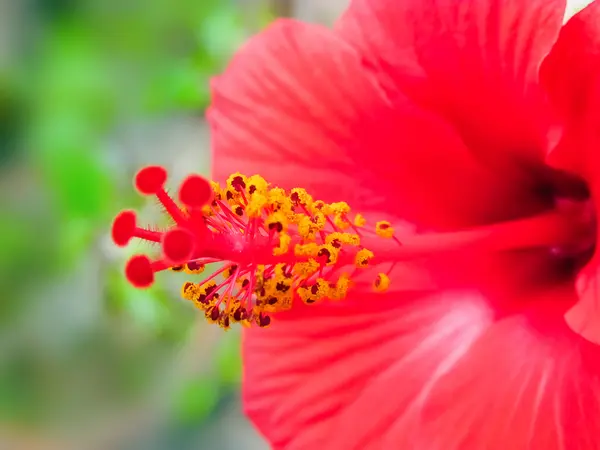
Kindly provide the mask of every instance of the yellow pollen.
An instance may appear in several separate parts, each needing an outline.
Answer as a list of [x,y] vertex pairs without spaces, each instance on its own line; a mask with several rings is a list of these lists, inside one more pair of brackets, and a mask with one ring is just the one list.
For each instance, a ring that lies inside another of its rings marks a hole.
[[326,244],[320,246],[316,256],[322,258],[327,266],[332,266],[337,263],[340,250],[332,245],[330,244]]
[[230,191],[241,192],[245,190],[247,183],[247,177],[241,173],[237,172],[229,176],[227,180],[227,190]]
[[229,267],[225,269],[222,273],[223,278],[226,279],[230,278],[235,272],[237,270],[238,266],[236,265],[230,265]]
[[191,282],[187,282],[183,284],[181,291],[181,296],[186,300],[193,301],[200,297],[200,293],[201,294],[199,285]]
[[297,256],[311,256],[316,257],[319,250],[319,246],[315,243],[309,243],[305,244],[296,244],[294,248],[294,254]]
[[224,331],[226,331],[230,330],[231,322],[230,316],[223,313],[217,323]]
[[378,236],[385,238],[392,238],[394,235],[394,229],[388,221],[380,221],[376,223],[376,232]]
[[267,192],[268,205],[274,212],[281,211],[285,213],[289,212],[292,207],[291,202],[288,195],[284,189],[278,188],[272,188]]
[[341,300],[345,298],[349,289],[351,285],[350,277],[347,273],[343,273],[338,279],[336,283],[331,286],[330,290],[329,295],[332,300]]
[[314,259],[310,258],[308,261],[304,262],[296,263],[293,267],[293,274],[301,277],[302,278],[307,278],[315,274],[320,268],[320,264]]
[[209,183],[214,194],[215,199],[221,199],[221,194],[222,190],[220,185],[218,182],[214,181],[211,180]]
[[218,298],[218,293],[214,293],[214,296],[210,298],[209,297],[216,287],[216,284],[213,280],[199,285],[189,282],[187,282],[183,285],[182,290],[183,297],[188,300],[194,301],[196,307],[206,311],[206,309],[214,305]]
[[313,304],[319,302],[328,296],[330,288],[326,280],[319,278],[315,282],[312,286],[306,287],[302,287],[298,289],[298,294],[304,303],[309,304]]
[[222,316],[222,312],[220,310],[218,306],[211,305],[205,309],[205,317],[208,322],[213,324],[217,323],[217,325],[220,321]]
[[336,202],[338,203],[333,203],[329,205],[332,212],[332,213],[336,214],[345,215],[349,213],[350,209],[349,205],[345,202]]
[[326,243],[332,245],[337,248],[341,247],[343,243],[344,244],[352,246],[356,246],[360,245],[360,237],[355,234],[338,232],[334,232],[327,235],[326,239]]
[[384,273],[379,273],[376,278],[373,284],[373,289],[377,292],[384,292],[388,290],[390,285],[390,280],[388,276]]
[[291,308],[293,300],[292,278],[287,273],[287,265],[283,264],[279,264],[275,266],[274,276],[265,282],[264,287],[264,296],[261,291],[259,298],[262,302],[263,310],[268,313],[283,311]]
[[363,268],[368,266],[370,261],[374,256],[373,252],[367,249],[362,249],[357,252],[355,259],[355,265],[359,268]]
[[326,219],[322,213],[317,213],[314,217],[303,216],[298,223],[298,232],[300,236],[307,240],[314,240],[317,233],[321,231],[324,227],[326,223]]
[[348,228],[352,225],[348,220],[345,214],[341,214],[339,213],[334,216],[334,222],[335,226],[342,230],[344,230]]
[[208,204],[202,207],[202,214],[207,217],[211,217],[215,215],[215,209],[219,209],[218,208],[215,201],[213,206],[213,204]]
[[293,204],[297,204],[306,207],[307,209],[311,209],[313,201],[312,197],[307,193],[305,189],[301,188],[292,188],[291,192],[289,197]]
[[317,213],[321,213],[327,216],[327,215],[331,215],[333,213],[332,209],[330,205],[320,200],[315,200],[317,201],[314,201],[310,210],[313,214]]
[[254,193],[251,197],[251,199],[245,209],[246,215],[250,218],[259,218],[262,216],[264,209],[268,202],[266,196],[259,193]]
[[289,252],[289,248],[291,243],[291,236],[285,233],[280,233],[279,236],[279,242],[277,246],[273,249],[273,254],[274,256],[278,256],[286,254]]
[[257,195],[266,196],[268,191],[269,184],[264,178],[259,175],[253,175],[247,178],[246,187],[246,192],[250,195]]
[[200,264],[193,262],[191,262],[184,265],[184,269],[185,273],[190,274],[199,274],[205,271],[205,266],[204,264]]
[[356,214],[354,220],[354,225],[357,227],[364,227],[366,224],[366,219],[360,214]]
[[278,211],[269,215],[265,221],[266,228],[269,230],[273,230],[277,232],[286,232],[288,228],[288,221],[285,214],[280,211]]

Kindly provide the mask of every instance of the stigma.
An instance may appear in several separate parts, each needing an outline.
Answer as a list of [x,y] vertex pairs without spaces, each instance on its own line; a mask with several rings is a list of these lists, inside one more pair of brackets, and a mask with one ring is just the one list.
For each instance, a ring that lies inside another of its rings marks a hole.
[[[130,258],[125,267],[125,275],[131,284],[139,288],[149,288],[154,282],[156,273],[167,270],[186,273],[191,277],[181,287],[181,295],[202,311],[207,321],[228,329],[233,325],[268,327],[274,314],[288,310],[298,301],[311,306],[326,301],[341,301],[347,296],[359,274],[373,265],[376,254],[367,244],[377,240],[392,241],[398,246],[402,245],[395,236],[393,226],[384,220],[370,225],[361,214],[354,214],[346,202],[327,203],[314,198],[302,187],[287,190],[272,185],[260,175],[232,174],[223,186],[197,175],[188,176],[179,186],[177,201],[164,190],[168,172],[162,167],[152,166],[141,169],[135,176],[135,187],[143,195],[156,197],[173,224],[163,231],[138,226],[136,212],[129,210],[120,212],[112,224],[112,238],[116,245],[125,246],[134,238],[159,244],[161,252],[153,257],[139,254]],[[389,272],[372,275],[372,290],[384,293],[390,286]]]

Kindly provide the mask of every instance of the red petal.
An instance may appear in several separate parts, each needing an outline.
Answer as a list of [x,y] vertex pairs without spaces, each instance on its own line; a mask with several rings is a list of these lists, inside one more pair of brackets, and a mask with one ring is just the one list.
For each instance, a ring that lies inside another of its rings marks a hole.
[[575,172],[591,182],[600,175],[600,164],[598,148],[600,141],[598,130],[600,126],[600,1],[596,0],[574,16],[563,28],[556,44],[544,62],[541,69],[541,79],[548,91],[550,98],[561,115],[566,125],[562,142],[549,156],[549,163],[557,167]]
[[270,181],[283,187],[305,186],[315,197],[328,201],[345,200],[357,210],[379,209],[425,226],[442,228],[497,220],[531,211],[532,194],[516,183],[510,183],[494,168],[483,168],[469,153],[453,130],[438,118],[417,108],[406,98],[396,97],[393,106],[378,86],[375,77],[365,69],[359,56],[332,32],[321,27],[290,21],[279,21],[247,44],[233,60],[225,74],[215,81],[209,117],[213,132],[214,176],[221,180],[233,172],[260,173]]
[[[342,449],[381,448],[369,444],[375,442],[399,413],[414,400],[426,382],[441,374],[464,353],[489,323],[489,311],[484,303],[465,293],[432,297],[391,295],[386,298],[370,296],[334,304],[306,308],[305,314],[297,313],[292,321],[279,316],[269,330],[247,330],[244,341],[245,372],[243,396],[246,412],[275,448],[285,450],[320,448]],[[334,445],[333,440],[347,437],[346,445]],[[337,419],[346,414],[354,414],[348,423]],[[373,429],[376,421],[383,429]]]
[[343,36],[359,48],[371,66],[384,73],[382,81],[392,96],[400,91],[451,120],[470,149],[489,164],[507,171],[506,175],[528,177],[519,173],[515,163],[509,156],[539,160],[543,154],[547,124],[537,78],[539,64],[549,51],[559,32],[565,9],[565,0],[464,0],[459,2],[436,0],[353,0],[348,11],[338,25]]
[[576,300],[572,286],[554,286],[548,291],[539,291],[514,296],[509,303],[520,304],[519,313],[493,323],[489,301],[472,292],[449,291],[435,296],[393,294],[383,298],[367,295],[344,302],[296,309],[293,314],[280,315],[269,330],[247,330],[244,342],[245,371],[244,402],[247,413],[276,449],[297,450],[309,448],[356,449],[368,448],[426,450],[591,450],[600,448],[594,439],[600,424],[600,347],[587,343],[568,329],[562,317],[565,307]]
[[[596,0],[571,18],[563,28],[556,44],[542,65],[541,77],[553,103],[562,116],[565,123],[562,139],[548,156],[548,162],[553,166],[574,172],[586,179],[591,189],[597,213],[600,200],[600,162],[598,149],[600,145],[600,136],[598,132],[600,125],[600,1]],[[600,295],[598,288],[600,275],[599,258],[597,254],[577,278],[577,290],[581,301],[566,314],[567,321],[573,330],[592,342],[600,343]]]
[[600,345],[600,266],[597,255],[579,275],[577,280],[576,287],[580,298],[579,302],[575,305],[566,313],[565,317],[572,330],[591,342]]
[[354,138],[353,131],[361,121],[367,109],[372,114],[386,109],[381,94],[370,79],[362,75],[358,59],[354,53],[328,30],[322,27],[286,20],[279,20],[262,33],[250,40],[232,60],[226,72],[213,82],[213,100],[208,115],[212,131],[213,157],[213,177],[219,180],[225,179],[230,173],[241,171],[249,175],[259,173],[271,182],[285,188],[304,187],[312,194],[326,201],[345,199],[355,204],[364,204],[369,196],[366,191],[358,192],[354,187],[356,178],[358,169],[345,153],[344,145]]
[[[597,436],[600,425],[600,347],[589,344],[571,333],[562,321],[545,323],[547,329],[542,333],[521,315],[497,323],[487,331],[462,360],[431,390],[418,411],[412,411],[403,418],[404,423],[390,432],[388,439],[395,443],[411,440],[420,448],[452,450],[463,450],[484,448],[488,450],[591,450],[600,448]],[[417,433],[412,433],[405,425],[411,423]],[[552,297],[544,307],[551,308]]]
[[[600,204],[600,184],[595,184],[592,188],[592,196],[595,205],[596,221],[596,249],[595,254],[591,261],[584,267],[577,277],[576,284],[576,288],[579,300],[565,315],[567,322],[573,331],[590,341],[600,345],[600,256],[597,242],[600,242],[600,223],[597,218]],[[596,183],[600,183],[599,179]]]

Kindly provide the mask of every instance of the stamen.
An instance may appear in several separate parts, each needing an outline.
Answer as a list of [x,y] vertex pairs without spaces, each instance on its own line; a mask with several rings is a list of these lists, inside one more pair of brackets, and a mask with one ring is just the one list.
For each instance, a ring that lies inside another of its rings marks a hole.
[[383,273],[379,273],[376,278],[376,279],[373,284],[373,287],[376,292],[384,292],[388,289],[390,284],[390,280],[387,274]]
[[135,287],[146,288],[154,283],[155,273],[169,269],[193,275],[202,273],[207,265],[216,263],[222,266],[200,282],[187,281],[182,288],[182,297],[190,301],[203,312],[207,320],[227,329],[233,324],[266,327],[271,324],[270,314],[287,310],[300,301],[310,305],[322,302],[343,300],[352,288],[354,278],[365,268],[391,262],[389,270],[379,273],[371,283],[375,292],[384,292],[390,289],[392,272],[397,261],[454,251],[499,251],[517,248],[543,246],[552,247],[573,238],[572,221],[555,212],[531,218],[452,233],[417,235],[401,242],[390,222],[380,221],[370,228],[362,215],[353,213],[346,202],[328,203],[315,199],[301,187],[288,191],[272,185],[258,175],[248,177],[239,173],[231,175],[224,187],[194,174],[183,181],[178,191],[179,206],[164,190],[167,176],[165,168],[154,166],[141,169],[135,178],[135,187],[144,195],[155,195],[175,224],[165,231],[156,231],[138,227],[135,212],[127,210],[117,214],[112,229],[113,241],[120,246],[127,245],[133,237],[160,244],[162,253],[153,260],[144,255],[136,255],[127,262],[125,272],[127,278]]

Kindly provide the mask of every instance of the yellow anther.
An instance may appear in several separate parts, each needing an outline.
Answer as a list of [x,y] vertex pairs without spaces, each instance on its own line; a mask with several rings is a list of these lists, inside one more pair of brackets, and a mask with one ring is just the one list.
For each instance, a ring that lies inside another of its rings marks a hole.
[[235,298],[230,295],[223,297],[222,302],[222,304],[225,304],[224,313],[225,314],[229,316],[231,316],[235,310],[239,307],[239,301]]
[[293,274],[301,277],[302,278],[307,278],[311,276],[317,272],[320,268],[320,264],[312,258],[305,262],[296,263],[291,270]]
[[341,300],[345,298],[349,289],[351,286],[351,281],[349,275],[346,273],[342,273],[335,284],[330,288],[329,297],[333,300]]
[[214,280],[210,280],[199,285],[200,293],[202,295],[206,296],[210,294],[216,287],[217,286],[215,281]]
[[363,268],[368,266],[370,261],[374,256],[373,252],[367,249],[362,249],[357,252],[355,259],[355,265],[359,268]]
[[344,214],[336,214],[334,217],[334,223],[336,227],[342,230],[344,230],[350,227],[351,225],[347,218]]
[[273,230],[277,232],[286,232],[288,228],[288,221],[285,214],[280,211],[278,211],[271,214],[266,218],[265,222],[265,226],[269,231]]
[[171,271],[176,272],[180,272],[184,270],[184,266],[182,265],[178,266],[174,266],[170,268]]
[[[290,295],[284,297],[276,298],[277,301],[275,303],[271,303],[267,302],[263,307],[262,310],[268,313],[282,312],[288,310],[292,307],[292,301],[293,297]],[[274,299],[275,297],[270,298]]]
[[338,232],[334,232],[327,235],[326,239],[326,243],[332,245],[337,248],[341,248],[343,244],[354,246],[360,245],[360,237],[355,234]]
[[394,235],[394,229],[388,221],[381,221],[376,223],[376,234],[381,237],[386,238],[392,238]]
[[229,315],[223,314],[217,322],[220,327],[225,331],[229,331],[230,329],[231,323],[232,321]]
[[321,278],[316,279],[316,283],[312,286],[311,290],[314,292],[316,286],[316,292],[314,295],[318,297],[319,299],[327,297],[329,293],[330,288],[329,283],[325,280]]
[[256,280],[262,282],[264,276],[265,266],[265,265],[260,264],[256,266],[256,270],[255,271],[254,276]]
[[324,228],[327,223],[327,221],[326,217],[323,213],[319,212],[317,212],[313,214],[312,220],[315,225],[321,230]]
[[267,204],[267,197],[259,193],[256,193],[251,196],[251,198],[249,202],[245,209],[246,215],[250,218],[257,218],[261,217],[265,208]]
[[271,320],[269,316],[265,314],[261,311],[262,312],[254,312],[253,316],[254,318],[254,323],[260,327],[263,328],[268,328],[271,324]]
[[279,241],[278,246],[273,249],[273,255],[276,256],[283,255],[287,253],[288,253],[291,242],[291,236],[286,233],[281,232],[278,237]]
[[247,184],[247,177],[239,172],[230,175],[227,180],[227,186],[228,190],[232,190],[238,192],[244,192]]
[[193,301],[199,298],[201,293],[200,287],[196,284],[191,282],[187,282],[183,284],[181,291],[181,296],[186,300]]
[[309,304],[313,304],[327,297],[330,289],[329,285],[325,279],[318,278],[313,286],[298,288],[298,294],[304,303]]
[[213,204],[209,204],[205,205],[201,208],[202,214],[207,217],[213,217],[215,214],[215,209],[219,210],[218,209],[218,205],[217,207],[214,201]]
[[312,218],[305,215],[301,215],[301,219],[298,223],[298,234],[302,237],[307,240],[314,240],[317,233],[323,229],[326,223],[325,217],[320,213]]
[[268,189],[269,184],[262,176],[258,175],[253,175],[247,178],[246,187],[246,192],[250,195],[254,195],[258,194],[261,195],[266,196]]
[[210,181],[210,185],[212,189],[214,196],[214,200],[221,200],[223,197],[223,191],[219,183],[214,181]]
[[248,277],[246,276],[242,276],[244,277],[240,277],[236,278],[235,283],[242,288],[244,288],[244,289],[249,285],[250,281]]
[[330,205],[320,200],[315,200],[312,205],[311,212],[314,214],[319,212],[325,215],[329,215],[332,214],[332,210]]
[[330,244],[325,244],[320,246],[316,257],[322,258],[327,266],[335,265],[337,262],[339,254],[339,249]]
[[185,264],[184,269],[185,273],[190,274],[198,274],[203,273],[205,269],[205,265],[194,262],[190,262],[190,263]]
[[274,270],[275,277],[280,278],[288,278],[287,274],[287,270],[288,266],[286,263],[277,263]]
[[265,295],[261,296],[263,310],[267,312],[277,312],[286,310],[291,308],[293,299],[292,278],[288,277],[285,270],[287,266],[284,264],[279,264],[275,267],[274,276],[265,283]]
[[269,207],[275,212],[280,211],[287,212],[291,210],[291,202],[287,195],[286,191],[281,188],[272,188],[267,192],[268,203]]
[[334,203],[331,203],[329,206],[332,212],[331,213],[344,215],[349,213],[350,209],[349,205],[345,202],[338,202]]
[[285,212],[285,216],[289,224],[297,224],[306,216],[303,214],[297,214],[292,211],[293,210],[289,210]]
[[218,306],[213,306],[211,305],[205,309],[205,317],[209,323],[219,323],[221,319],[222,315],[222,313],[219,308]]
[[312,226],[314,225],[311,220],[308,216],[302,216],[298,224],[298,231],[299,235],[305,239],[310,239],[310,240],[314,239],[317,230]]
[[233,265],[228,266],[222,273],[223,278],[226,279],[230,278],[237,270],[238,266],[234,264],[231,264]]
[[300,205],[305,207],[310,210],[311,209],[313,200],[311,195],[307,193],[305,189],[301,188],[293,188],[290,193],[289,197],[291,201],[295,205]]
[[356,214],[354,218],[354,225],[357,227],[364,227],[366,223],[366,219],[360,214]]
[[373,284],[373,289],[377,292],[383,292],[387,291],[390,285],[390,280],[388,276],[384,273],[379,273],[376,278]]
[[306,244],[296,244],[294,248],[294,254],[297,256],[311,256],[316,257],[320,248],[316,243],[308,243]]

